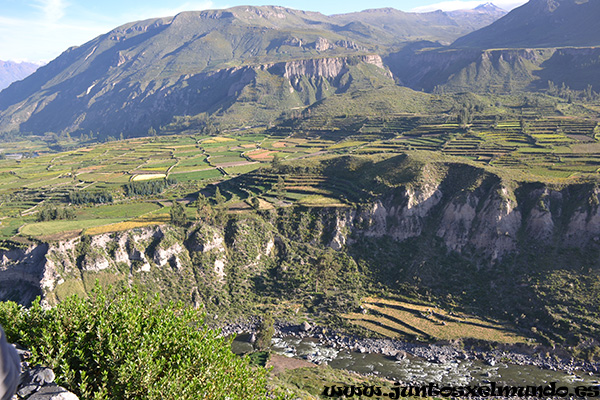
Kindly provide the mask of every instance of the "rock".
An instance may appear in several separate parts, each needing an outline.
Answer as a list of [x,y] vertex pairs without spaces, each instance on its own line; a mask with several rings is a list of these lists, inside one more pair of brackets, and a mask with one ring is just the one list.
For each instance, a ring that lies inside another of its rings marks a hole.
[[32,381],[38,383],[42,385],[51,383],[55,380],[55,375],[53,371],[49,368],[40,367],[36,367],[30,372],[32,379]]
[[22,386],[18,389],[17,394],[20,398],[25,398],[36,391],[39,387],[38,385],[30,384]]
[[304,321],[301,325],[301,330],[305,332],[307,332],[311,330],[312,328],[312,326],[306,321]]
[[78,400],[77,396],[63,388],[56,385],[49,385],[43,387],[37,392],[28,399],[30,400]]
[[79,400],[76,395],[61,387],[53,383],[55,378],[55,374],[52,369],[46,367],[38,366],[31,367],[26,360],[30,357],[30,351],[23,349],[18,349],[21,360],[21,379],[15,396],[13,396],[13,400],[23,399],[40,400]]

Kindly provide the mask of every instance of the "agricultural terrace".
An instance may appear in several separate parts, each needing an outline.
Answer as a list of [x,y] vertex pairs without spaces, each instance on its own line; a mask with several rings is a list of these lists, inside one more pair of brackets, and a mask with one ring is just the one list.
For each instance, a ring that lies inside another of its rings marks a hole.
[[416,338],[430,340],[449,340],[465,338],[469,338],[502,343],[510,343],[527,342],[526,338],[517,334],[511,329],[498,323],[472,316],[449,312],[438,308],[404,302],[369,297],[364,299],[362,305],[366,313],[352,313],[341,315],[351,323],[362,327],[386,337],[395,338]]
[[[293,204],[318,207],[347,207],[358,198],[354,183],[310,172],[279,175],[261,167],[281,160],[287,163],[325,155],[357,154],[387,157],[402,153],[434,152],[439,156],[481,165],[520,180],[542,180],[559,183],[582,179],[597,179],[600,167],[599,127],[596,120],[580,117],[522,115],[518,117],[477,115],[466,125],[448,121],[448,117],[399,114],[382,117],[355,117],[333,122],[311,118],[298,123],[211,136],[197,134],[163,136],[112,141],[56,152],[39,140],[6,143],[0,161],[0,238],[31,237],[44,238],[58,237],[66,233],[97,232],[134,226],[163,222],[173,199],[186,199],[186,204],[194,200],[198,192],[214,195],[214,188],[204,191],[207,185],[217,183],[232,210],[243,212],[258,207],[262,209]],[[73,220],[38,221],[39,212],[46,207],[75,207]],[[112,200],[105,204],[70,204],[69,192],[83,194],[111,194]],[[128,195],[125,185],[147,185],[166,180],[177,183],[155,190],[142,190]],[[69,142],[64,142],[61,147],[69,147]]]

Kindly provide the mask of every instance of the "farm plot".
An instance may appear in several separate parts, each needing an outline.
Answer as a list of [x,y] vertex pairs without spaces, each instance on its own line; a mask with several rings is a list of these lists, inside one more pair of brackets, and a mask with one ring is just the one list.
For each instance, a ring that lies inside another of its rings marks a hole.
[[469,338],[502,343],[512,343],[527,342],[526,338],[517,334],[512,330],[496,322],[482,319],[474,316],[448,312],[444,310],[430,306],[420,305],[397,301],[374,298],[364,298],[363,307],[368,310],[368,314],[352,313],[341,315],[350,322],[367,328],[386,336],[395,337],[417,337],[435,340],[451,340],[465,338]]

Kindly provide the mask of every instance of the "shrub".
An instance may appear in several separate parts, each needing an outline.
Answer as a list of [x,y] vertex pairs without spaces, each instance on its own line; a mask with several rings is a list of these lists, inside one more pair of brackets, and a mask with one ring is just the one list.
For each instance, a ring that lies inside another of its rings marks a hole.
[[133,181],[123,186],[125,193],[125,195],[129,197],[139,195],[143,196],[156,195],[162,193],[165,189],[178,183],[174,178],[167,178],[162,180],[145,181],[137,182]]
[[86,204],[90,203],[94,204],[98,204],[113,203],[113,194],[106,190],[101,191],[94,192],[86,191],[75,191],[71,192],[67,195],[67,199],[70,203],[77,204]]
[[9,340],[29,348],[32,353],[31,363],[46,365],[54,369],[58,382],[84,399],[264,399],[266,395],[266,369],[249,367],[247,360],[238,357],[230,351],[230,340],[218,337],[218,332],[204,326],[204,317],[199,311],[177,304],[160,305],[157,297],[151,300],[136,289],[104,290],[96,286],[88,300],[73,296],[51,309],[45,310],[37,299],[29,310],[10,302],[0,304],[0,322],[5,328]]
[[57,220],[62,220],[66,219],[68,220],[72,220],[76,218],[74,211],[70,208],[44,208],[38,213],[37,220],[39,222]]

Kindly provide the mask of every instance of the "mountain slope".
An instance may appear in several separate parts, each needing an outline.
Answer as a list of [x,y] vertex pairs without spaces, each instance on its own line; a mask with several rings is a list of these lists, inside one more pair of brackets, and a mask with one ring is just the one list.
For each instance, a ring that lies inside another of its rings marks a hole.
[[1,90],[7,87],[12,83],[16,81],[21,80],[32,74],[34,72],[39,68],[38,64],[24,62],[4,61],[0,60],[0,90]]
[[528,3],[512,11],[507,15],[488,26],[458,39],[454,42],[453,47],[491,48],[542,47],[579,46],[595,46],[600,44],[600,2],[593,0],[530,0]]
[[[270,96],[274,101],[253,101],[258,112],[235,116],[240,123],[262,124],[277,118],[284,111],[310,105],[330,95],[343,93],[353,85],[360,87],[376,81],[378,86],[395,85],[393,80],[382,64],[379,55],[404,46],[406,42],[423,39],[448,42],[471,30],[442,12],[417,14],[388,9],[327,17],[321,14],[271,6],[263,7],[244,6],[231,9],[181,13],[174,17],[153,19],[126,24],[79,47],[72,48],[25,80],[14,84],[0,94],[0,131],[21,131],[39,133],[50,131],[87,132],[92,130],[102,135],[142,135],[151,127],[157,128],[172,121],[174,116],[196,115],[201,113],[223,115],[240,100],[247,103],[249,91],[256,100]],[[367,65],[377,65],[379,69],[363,68]],[[295,62],[306,63],[296,68]]]
[[471,10],[459,10],[446,12],[446,14],[455,20],[460,22],[461,26],[468,26],[475,30],[485,27],[507,14],[507,12],[491,3],[485,3]]
[[392,55],[386,60],[393,73],[407,86],[417,90],[433,91],[436,85],[452,92],[489,92],[506,93],[516,90],[532,90],[547,89],[549,80],[558,86],[564,84],[575,90],[585,90],[590,84],[595,91],[600,89],[597,64],[600,57],[600,48],[557,48],[517,49],[458,49],[438,48],[418,50],[407,49]]

